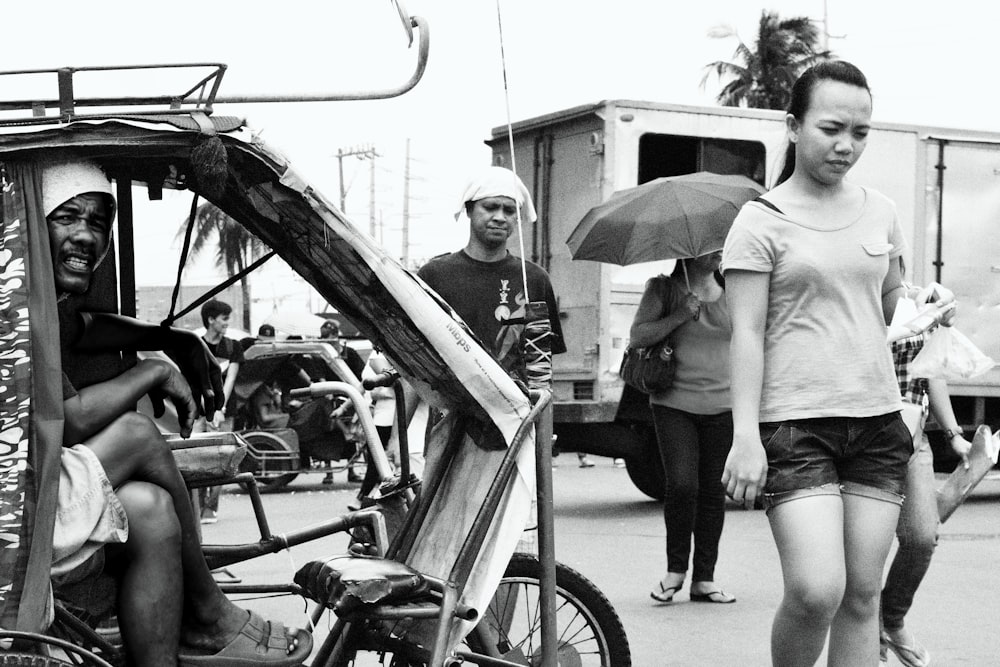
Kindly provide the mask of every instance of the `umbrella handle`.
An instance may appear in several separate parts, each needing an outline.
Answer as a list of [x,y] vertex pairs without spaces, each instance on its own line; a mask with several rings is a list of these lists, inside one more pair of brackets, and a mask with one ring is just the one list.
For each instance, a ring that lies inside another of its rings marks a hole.
[[[691,287],[690,288],[689,278],[686,266],[686,259],[683,258],[679,259],[684,274],[686,287],[689,294],[692,294]],[[694,314],[692,319],[695,321],[698,321],[700,317],[700,301],[698,311]]]

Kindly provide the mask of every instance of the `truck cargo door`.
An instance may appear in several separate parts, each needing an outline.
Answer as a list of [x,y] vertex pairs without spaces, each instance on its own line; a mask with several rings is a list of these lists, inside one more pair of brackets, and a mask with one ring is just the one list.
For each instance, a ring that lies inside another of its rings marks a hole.
[[[933,138],[927,145],[927,161],[929,177],[937,183],[928,182],[930,193],[937,192],[939,199],[927,206],[927,228],[932,267],[925,273],[955,292],[960,307],[955,325],[985,353],[1000,362],[1000,271],[1000,235],[996,232],[1000,221],[1000,144],[961,142]],[[993,386],[1000,396],[1000,370],[995,369],[985,376],[971,381],[979,385]]]
[[597,369],[599,346],[600,265],[593,262],[573,261],[565,242],[570,232],[590,208],[600,203],[602,154],[595,149],[593,128],[586,127],[554,133],[544,145],[548,154],[539,162],[542,171],[541,186],[549,199],[542,204],[548,219],[550,239],[549,271],[555,292],[559,300],[563,330],[566,337],[567,351],[554,362],[555,378],[572,383],[572,395],[565,398],[590,399],[584,387],[592,387]]

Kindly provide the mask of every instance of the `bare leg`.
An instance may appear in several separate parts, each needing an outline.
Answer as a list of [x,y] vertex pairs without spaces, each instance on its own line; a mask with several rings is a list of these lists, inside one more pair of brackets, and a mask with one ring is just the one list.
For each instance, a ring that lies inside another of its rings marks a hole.
[[844,494],[844,542],[847,578],[844,598],[831,626],[828,664],[832,667],[847,667],[859,665],[874,665],[878,663],[879,635],[878,611],[883,568],[890,549],[899,514],[899,505],[886,501],[850,494]]
[[830,625],[842,600],[845,584],[845,571],[843,537],[843,505],[839,495],[816,495],[784,502],[770,511],[769,520],[780,558],[784,584],[783,597],[773,621],[771,640],[772,664],[776,667],[804,667],[814,665],[822,652]]
[[[184,645],[210,650],[222,648],[238,634],[249,617],[248,612],[234,605],[221,591],[213,578],[202,553],[195,517],[186,485],[174,461],[172,453],[156,427],[147,417],[131,411],[117,419],[85,443],[97,455],[112,485],[116,487],[130,480],[149,482],[165,490],[171,501],[170,513],[175,519],[180,529],[180,552],[182,569],[184,610],[181,627],[181,638]],[[288,638],[294,646],[294,632]]]
[[129,537],[125,544],[109,546],[108,554],[114,566],[120,561],[118,595],[119,618],[128,664],[149,667],[173,667],[176,663],[184,592],[175,584],[181,578],[180,545],[180,528],[173,513],[169,495],[160,487],[142,482],[129,482],[118,488],[117,495],[130,520]]

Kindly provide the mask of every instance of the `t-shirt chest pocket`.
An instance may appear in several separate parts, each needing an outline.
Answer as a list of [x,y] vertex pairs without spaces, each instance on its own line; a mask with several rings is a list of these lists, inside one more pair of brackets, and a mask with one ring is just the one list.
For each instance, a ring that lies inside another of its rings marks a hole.
[[863,243],[862,246],[867,255],[873,257],[880,257],[888,254],[893,247],[892,243],[884,242],[873,242],[869,243]]

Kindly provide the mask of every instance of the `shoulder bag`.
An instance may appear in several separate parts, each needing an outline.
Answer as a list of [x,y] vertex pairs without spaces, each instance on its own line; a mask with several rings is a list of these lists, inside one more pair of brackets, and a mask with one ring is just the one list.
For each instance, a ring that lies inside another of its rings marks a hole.
[[640,391],[647,394],[661,393],[671,387],[675,371],[675,363],[672,349],[667,338],[649,347],[629,347],[625,351],[619,371],[619,375],[627,384]]
[[[626,384],[646,394],[662,393],[672,386],[676,366],[669,336],[663,340],[647,347],[635,347],[629,346],[625,351],[619,371],[620,376]],[[661,279],[666,280],[666,276],[660,276]]]

